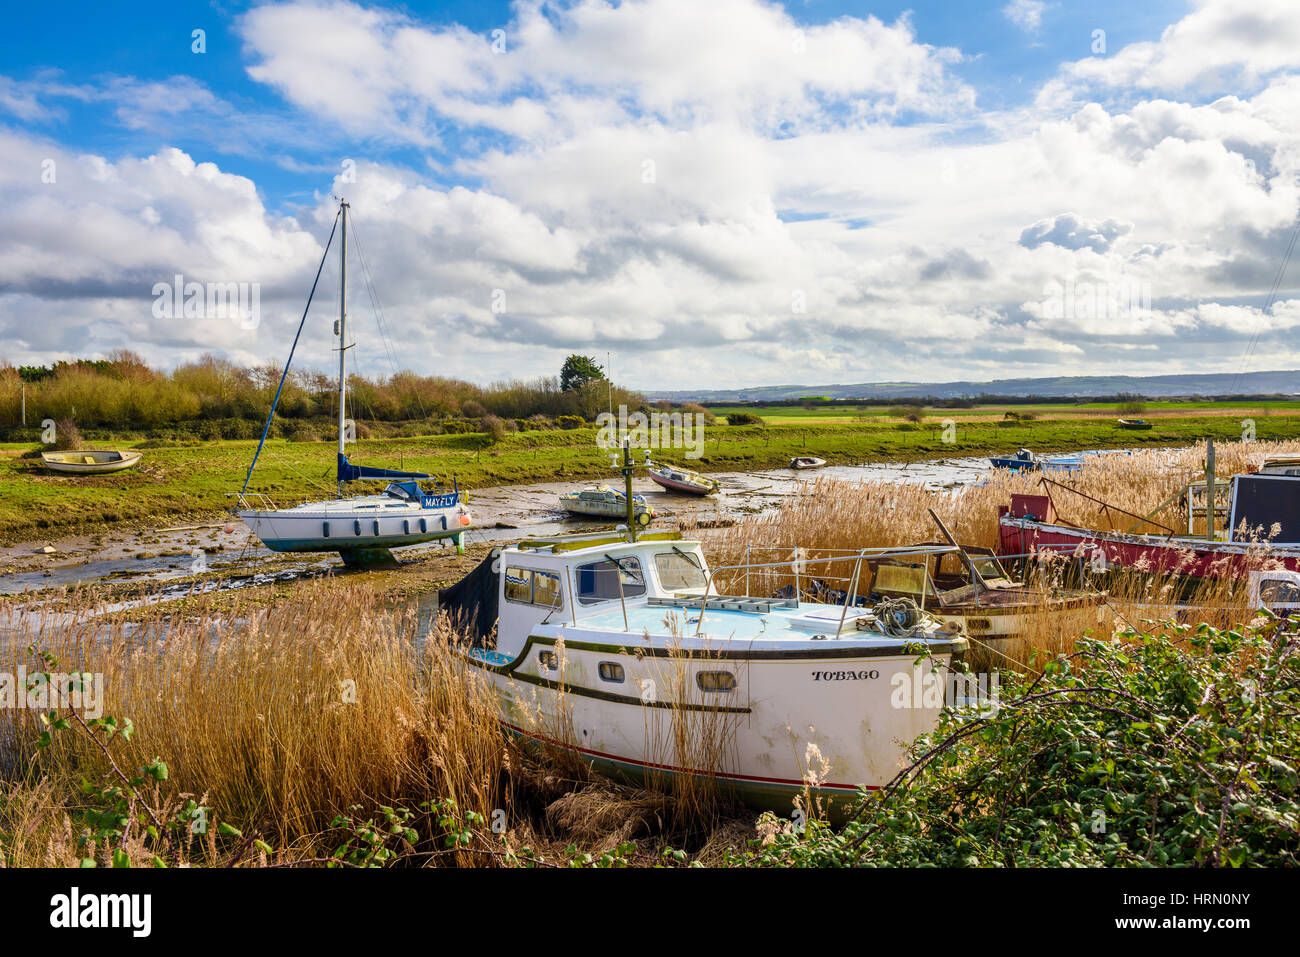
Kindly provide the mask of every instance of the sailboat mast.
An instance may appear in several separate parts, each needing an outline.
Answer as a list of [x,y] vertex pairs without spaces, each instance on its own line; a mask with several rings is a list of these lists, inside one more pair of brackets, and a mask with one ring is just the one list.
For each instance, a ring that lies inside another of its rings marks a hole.
[[[342,224],[340,251],[340,311],[338,327],[340,361],[339,366],[338,395],[338,454],[341,458],[345,453],[346,414],[345,409],[346,387],[346,306],[347,284],[347,216],[349,207],[346,201],[341,201]],[[342,499],[344,484],[340,477],[337,488],[338,497]]]

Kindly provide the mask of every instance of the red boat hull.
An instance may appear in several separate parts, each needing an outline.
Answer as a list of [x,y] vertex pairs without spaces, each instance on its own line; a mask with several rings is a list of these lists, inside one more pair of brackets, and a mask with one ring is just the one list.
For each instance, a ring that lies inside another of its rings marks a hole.
[[1300,572],[1300,545],[1266,546],[1239,542],[1213,542],[1184,538],[1087,530],[1004,514],[999,519],[999,554],[1007,556],[1049,551],[1082,556],[1091,561],[1100,549],[1109,565],[1118,565],[1145,572],[1172,572],[1202,578],[1238,578],[1251,569],[1284,569]]

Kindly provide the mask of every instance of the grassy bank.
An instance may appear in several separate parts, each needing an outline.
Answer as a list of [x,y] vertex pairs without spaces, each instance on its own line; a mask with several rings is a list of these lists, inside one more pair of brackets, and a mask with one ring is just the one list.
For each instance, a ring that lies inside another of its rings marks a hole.
[[[783,467],[793,455],[816,454],[835,464],[977,455],[1027,448],[1044,451],[1102,447],[1186,445],[1209,436],[1223,442],[1240,440],[1242,428],[1238,415],[1183,414],[1161,417],[1151,431],[1121,431],[1110,418],[1015,421],[955,421],[949,430],[938,412],[917,424],[896,419],[884,422],[836,421],[707,428],[700,468],[707,472]],[[210,518],[227,506],[226,493],[239,490],[256,445],[254,441],[221,440],[148,448],[138,469],[112,476],[68,477],[44,471],[32,445],[0,444],[0,537],[9,542],[89,532],[115,526],[154,526]],[[596,428],[513,432],[494,442],[484,433],[361,440],[349,447],[354,462],[430,472],[449,484],[454,475],[463,489],[544,481],[613,478],[609,453],[596,447]],[[250,489],[265,492],[284,505],[333,493],[334,446],[328,442],[296,442],[278,439],[267,442]],[[1300,415],[1278,412],[1253,419],[1259,440],[1300,438]],[[680,450],[664,451],[664,460],[680,459]],[[132,445],[125,437],[116,445]]]

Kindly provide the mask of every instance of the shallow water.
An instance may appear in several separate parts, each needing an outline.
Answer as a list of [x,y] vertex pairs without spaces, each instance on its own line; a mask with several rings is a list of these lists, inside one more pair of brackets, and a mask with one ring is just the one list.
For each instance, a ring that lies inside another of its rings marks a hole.
[[[173,588],[163,588],[157,600],[180,597],[195,589],[222,590],[309,578],[343,567],[337,554],[281,555],[263,547],[238,520],[207,526],[69,537],[51,543],[54,553],[41,554],[42,541],[0,548],[0,595],[39,594],[58,587],[97,584],[163,582],[205,572],[219,572],[219,578],[201,583],[181,582]],[[646,478],[634,478],[633,487],[657,511],[657,526],[670,526],[683,517],[723,522],[774,510],[802,484],[826,477],[855,482],[867,480],[922,484],[932,488],[959,488],[976,484],[990,472],[988,458],[982,456],[910,462],[885,461],[800,471],[785,468],[709,474],[723,484],[719,494],[701,498],[671,494]],[[469,490],[468,501],[476,522],[467,535],[469,543],[493,543],[600,527],[603,521],[572,517],[557,504],[560,493],[595,484],[621,486],[622,478],[613,471],[604,481],[534,483]],[[450,545],[446,542],[434,542],[395,551],[399,559],[417,558]]]

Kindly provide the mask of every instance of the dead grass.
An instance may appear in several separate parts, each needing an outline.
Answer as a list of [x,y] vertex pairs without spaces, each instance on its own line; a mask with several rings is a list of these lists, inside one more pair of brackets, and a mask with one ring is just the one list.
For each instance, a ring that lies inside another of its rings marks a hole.
[[[800,547],[808,554],[911,545],[940,539],[929,510],[933,508],[961,543],[997,549],[999,506],[1009,504],[1013,493],[1042,494],[1041,474],[995,471],[983,485],[935,491],[920,485],[873,481],[854,483],[824,477],[805,484],[777,512],[749,517],[727,528],[702,531],[713,567],[776,560],[769,543],[778,542]],[[974,640],[973,666],[1031,668],[1051,656],[1072,651],[1075,640],[1087,630],[1103,635],[1144,620],[1172,617],[1227,627],[1250,618],[1245,581],[1227,579],[1192,582],[1174,573],[1153,575],[1114,569],[1098,575],[1074,556],[1054,555],[1026,569],[1027,580],[1042,588],[1043,606],[1029,616],[1023,637],[986,646]],[[1061,517],[1084,528],[1127,529],[1187,483],[1204,475],[1205,444],[1185,449],[1090,457],[1080,471],[1047,476],[1114,507],[1108,512],[1094,502],[1058,487],[1050,490]],[[1265,454],[1300,451],[1300,443],[1292,442],[1216,443],[1217,473],[1221,479],[1255,469]],[[723,590],[767,594],[793,582],[792,575],[752,571],[719,576]],[[1105,599],[1096,607],[1060,613],[1047,607],[1047,595],[1063,588],[1101,591]],[[850,587],[855,563],[846,560],[806,565],[806,576],[831,581],[837,589]],[[1154,516],[1161,523],[1184,533],[1188,521],[1182,499]],[[864,570],[857,581],[858,595],[869,589],[869,574]],[[1137,524],[1137,531],[1161,532],[1157,524]],[[1262,568],[1269,564],[1265,546],[1256,559]]]
[[[170,773],[158,796],[163,805],[191,794],[211,808],[212,818],[264,836],[275,852],[261,863],[309,860],[330,852],[339,836],[329,822],[356,804],[365,816],[381,805],[414,808],[424,801],[451,798],[462,812],[473,811],[487,821],[475,835],[476,847],[502,846],[491,825],[505,811],[507,847],[527,847],[551,861],[562,860],[570,843],[597,855],[629,839],[656,847],[705,843],[712,829],[681,825],[698,817],[698,804],[605,780],[577,762],[523,751],[499,731],[495,693],[452,649],[461,637],[442,620],[422,636],[413,608],[394,608],[380,588],[358,581],[327,581],[296,591],[268,607],[254,599],[207,605],[200,596],[181,609],[158,606],[135,614],[135,623],[109,616],[93,591],[73,593],[53,611],[28,616],[0,649],[0,671],[46,670],[27,648],[44,649],[59,660],[50,670],[90,672],[104,676],[103,714],[133,720],[132,740],[114,739],[114,759],[129,772],[162,756]],[[73,730],[57,732],[49,750],[36,748],[41,727],[31,709],[2,709],[0,713],[0,861],[10,866],[74,866],[89,852],[75,840],[84,828],[81,781],[100,781],[111,769],[95,742]],[[192,841],[184,860],[199,865],[219,860],[212,839]],[[500,856],[462,853],[430,857],[427,863],[499,864]],[[142,845],[126,848],[142,864],[150,859]]]

